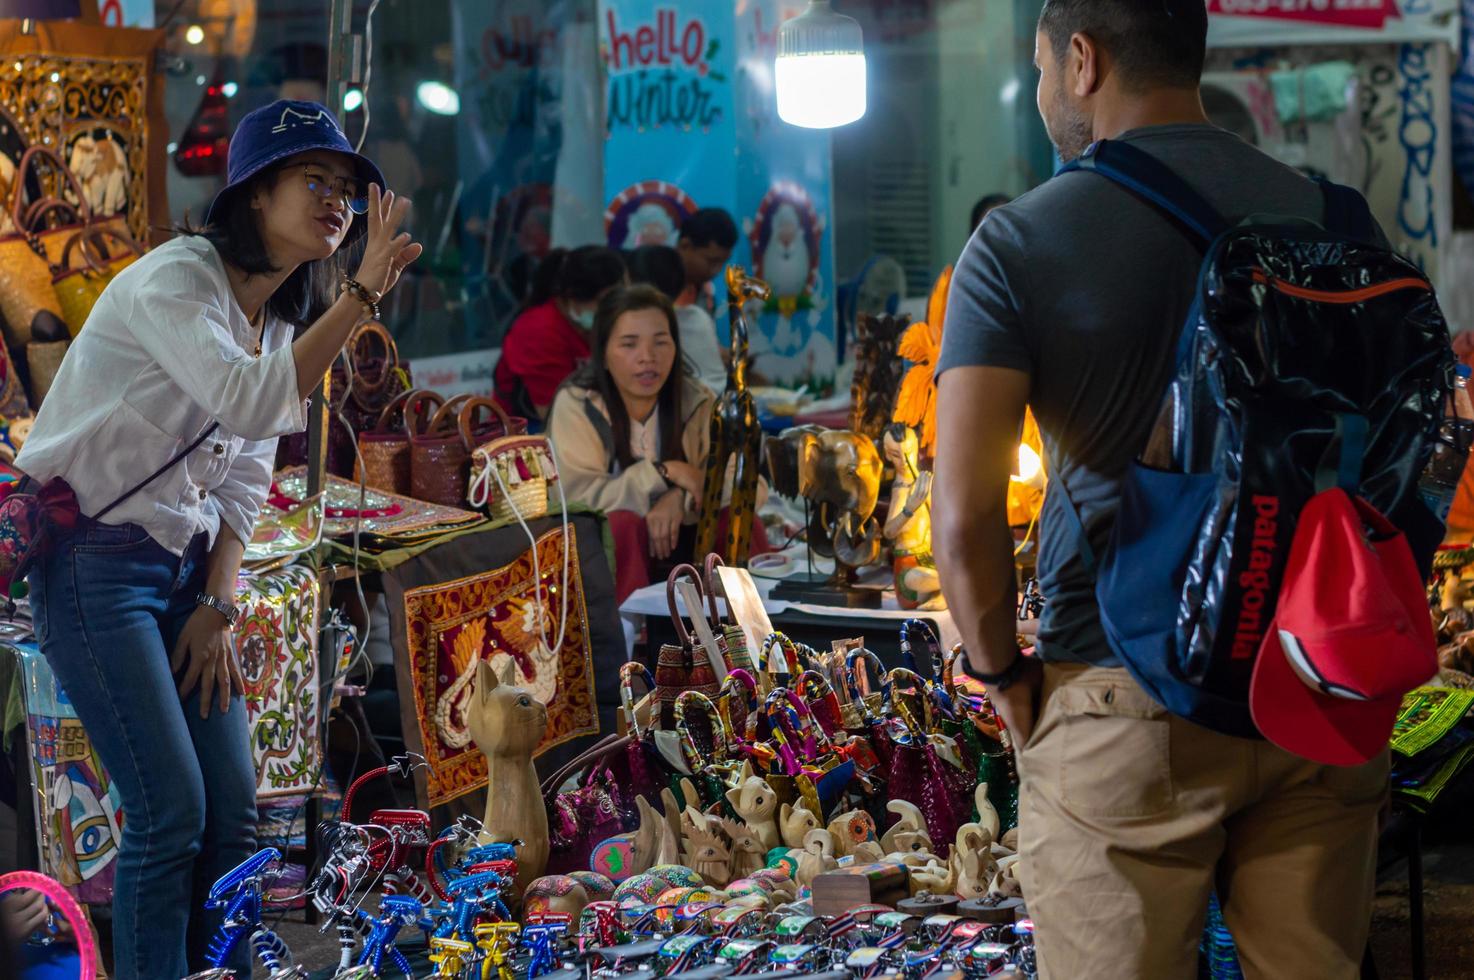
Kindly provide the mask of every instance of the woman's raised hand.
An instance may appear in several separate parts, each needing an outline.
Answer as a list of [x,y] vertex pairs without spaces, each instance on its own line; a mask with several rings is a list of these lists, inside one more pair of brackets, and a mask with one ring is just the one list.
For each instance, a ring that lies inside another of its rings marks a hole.
[[409,233],[399,231],[412,202],[408,198],[398,197],[391,191],[384,191],[376,184],[371,184],[369,190],[368,227],[364,254],[356,278],[364,287],[384,295],[394,287],[404,269],[422,254],[424,246],[413,241]]

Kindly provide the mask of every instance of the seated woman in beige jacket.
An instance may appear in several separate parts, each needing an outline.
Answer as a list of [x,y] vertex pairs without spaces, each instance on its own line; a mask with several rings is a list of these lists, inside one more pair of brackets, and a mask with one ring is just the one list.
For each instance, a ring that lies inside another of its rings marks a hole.
[[[709,440],[709,421],[715,395],[681,368],[678,322],[670,299],[650,286],[615,288],[603,298],[596,313],[591,361],[564,384],[553,401],[548,426],[567,498],[607,513],[615,543],[618,602],[675,564],[692,560]],[[753,553],[770,550],[761,523],[754,521]]]

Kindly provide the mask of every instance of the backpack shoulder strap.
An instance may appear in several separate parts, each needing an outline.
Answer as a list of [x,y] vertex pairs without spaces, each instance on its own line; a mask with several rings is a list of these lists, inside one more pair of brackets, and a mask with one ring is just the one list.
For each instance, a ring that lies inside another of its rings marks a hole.
[[1325,180],[1318,180],[1325,207],[1324,229],[1334,234],[1359,242],[1372,243],[1377,239],[1375,222],[1368,203],[1363,195],[1355,189]]
[[1101,140],[1093,144],[1077,159],[1064,167],[1060,172],[1089,171],[1108,178],[1158,210],[1182,230],[1203,251],[1229,227],[1222,215],[1169,167],[1150,154],[1126,142]]

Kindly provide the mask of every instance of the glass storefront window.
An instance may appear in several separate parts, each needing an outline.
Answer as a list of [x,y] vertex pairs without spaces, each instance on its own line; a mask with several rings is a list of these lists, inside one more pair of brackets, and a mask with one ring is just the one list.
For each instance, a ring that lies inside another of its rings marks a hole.
[[[808,360],[792,379],[833,379],[839,295],[847,284],[922,297],[943,265],[955,260],[969,233],[973,205],[987,193],[1018,194],[1047,176],[1053,161],[1033,105],[1032,45],[1039,0],[843,0],[839,8],[862,23],[870,67],[870,111],[862,121],[828,135],[804,133],[777,121],[772,105],[771,55],[777,23],[802,7],[794,0],[374,0],[369,84],[350,87],[340,113],[352,139],[366,131],[364,150],[380,164],[394,189],[415,199],[411,230],[427,250],[386,315],[406,358],[421,358],[495,348],[521,304],[538,263],[550,248],[606,241],[613,221],[625,244],[670,236],[684,209],[712,202],[731,210],[743,234],[733,261],[766,264],[766,275],[782,279],[773,241],[809,243],[808,277],[798,268],[798,295],[779,304],[753,341],[757,353]],[[158,22],[169,21],[171,50],[180,57],[167,96],[172,138],[185,152],[201,143],[223,111],[232,126],[245,112],[281,96],[326,99],[328,5],[264,0],[158,0]],[[182,169],[171,162],[169,189],[173,217],[197,216],[223,180],[224,159],[202,165],[197,156]],[[668,132],[669,140],[647,154],[638,138]],[[360,4],[353,15],[360,31],[369,8]],[[621,214],[619,191],[635,192]]]

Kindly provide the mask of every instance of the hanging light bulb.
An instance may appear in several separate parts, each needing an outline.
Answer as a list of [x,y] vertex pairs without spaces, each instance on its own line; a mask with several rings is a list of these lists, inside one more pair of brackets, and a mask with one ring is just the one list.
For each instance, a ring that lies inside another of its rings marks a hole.
[[834,12],[830,0],[812,0],[804,13],[783,23],[779,30],[775,76],[779,117],[789,124],[806,128],[832,128],[845,125],[863,117],[867,109],[866,67],[861,26],[854,19]]

